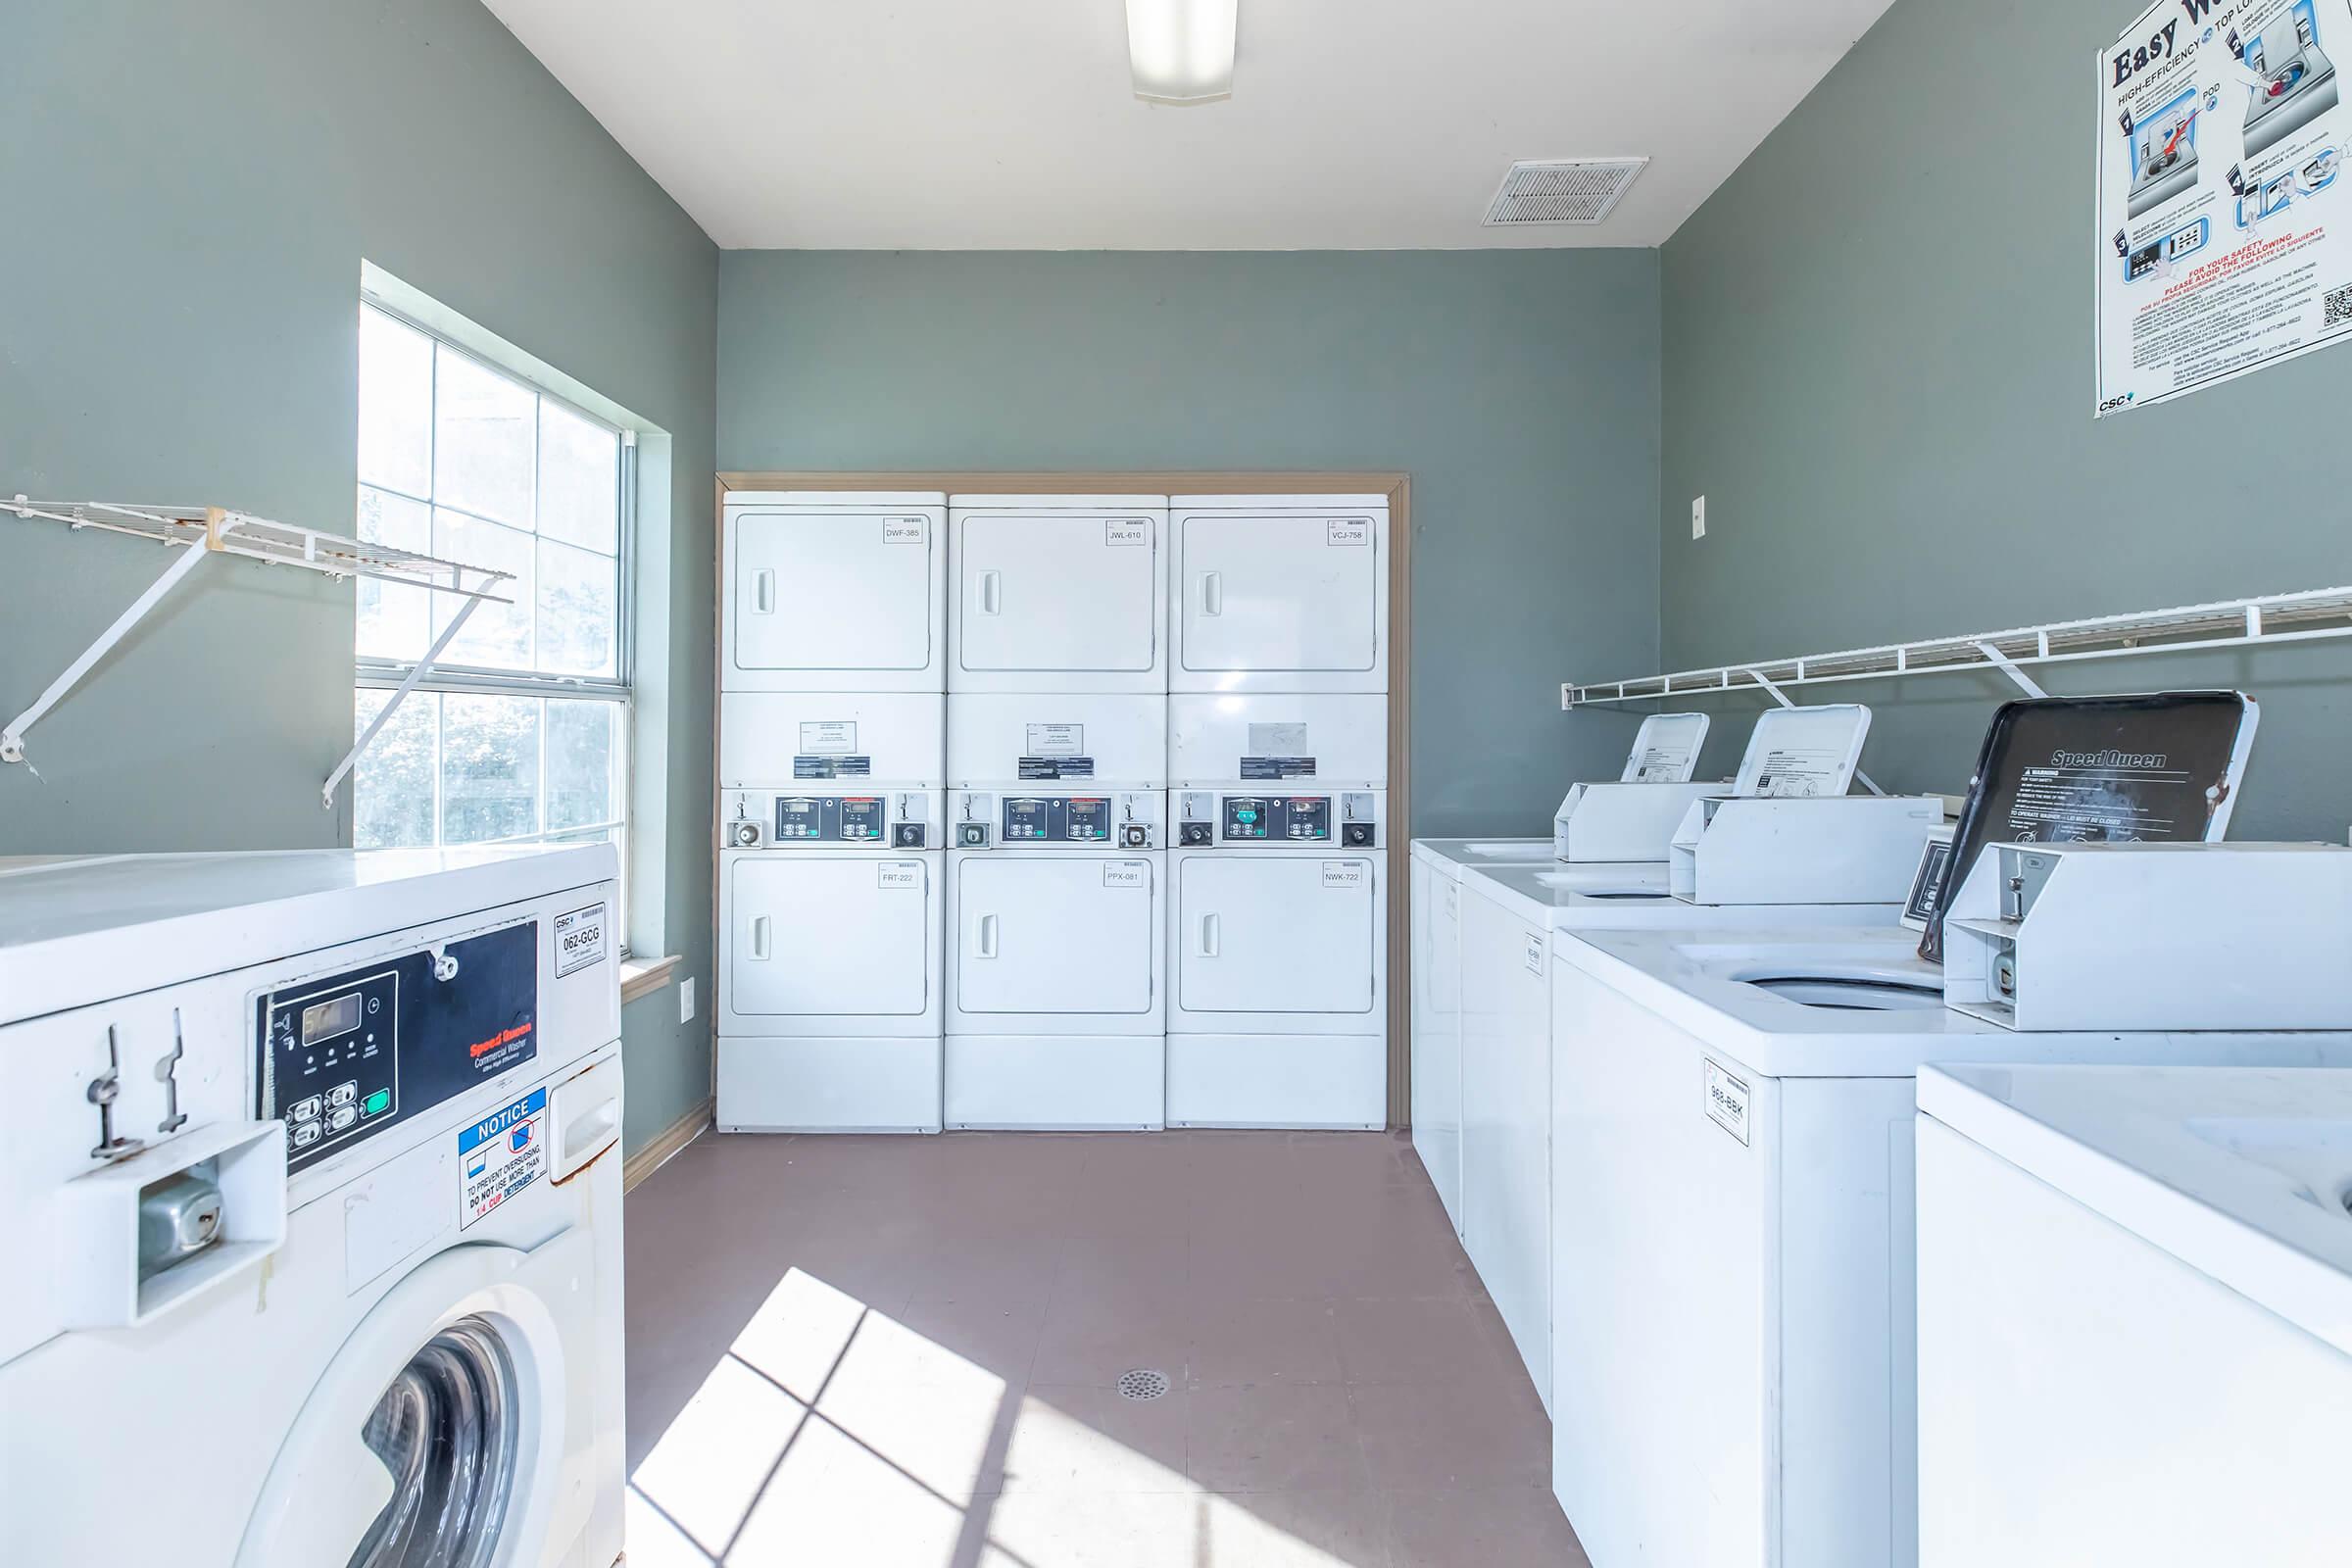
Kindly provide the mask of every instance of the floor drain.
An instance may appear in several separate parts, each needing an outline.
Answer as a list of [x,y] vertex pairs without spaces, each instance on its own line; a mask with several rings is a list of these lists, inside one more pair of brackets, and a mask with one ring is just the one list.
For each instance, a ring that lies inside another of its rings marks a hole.
[[1116,1381],[1116,1389],[1123,1397],[1134,1400],[1152,1400],[1162,1397],[1171,1391],[1171,1380],[1164,1372],[1147,1369],[1135,1369],[1122,1373]]

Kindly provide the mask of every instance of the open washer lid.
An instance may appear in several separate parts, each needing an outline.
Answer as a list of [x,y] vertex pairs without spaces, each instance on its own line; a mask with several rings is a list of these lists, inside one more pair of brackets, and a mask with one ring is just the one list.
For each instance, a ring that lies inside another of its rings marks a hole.
[[1639,728],[1619,782],[1637,783],[1687,783],[1694,774],[1702,746],[1710,726],[1710,717],[1702,712],[1650,714]]
[[1741,797],[1801,798],[1843,796],[1848,792],[1871,725],[1872,710],[1859,704],[1782,708],[1762,713],[1756,721],[1731,794]]

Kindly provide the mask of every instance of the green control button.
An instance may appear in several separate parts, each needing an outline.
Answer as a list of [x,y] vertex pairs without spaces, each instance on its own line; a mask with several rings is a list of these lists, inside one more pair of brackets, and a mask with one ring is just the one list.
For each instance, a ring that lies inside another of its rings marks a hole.
[[370,1116],[381,1113],[389,1107],[392,1093],[387,1089],[378,1089],[368,1096],[363,1104],[364,1113]]

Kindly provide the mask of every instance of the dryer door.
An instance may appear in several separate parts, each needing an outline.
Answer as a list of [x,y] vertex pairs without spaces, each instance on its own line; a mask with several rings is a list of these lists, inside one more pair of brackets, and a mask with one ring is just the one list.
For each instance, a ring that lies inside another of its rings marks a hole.
[[1153,931],[1152,915],[1155,864],[1148,858],[1116,859],[1075,855],[1025,857],[983,855],[965,858],[957,872],[957,1007],[965,1013],[1141,1014],[1152,1009]]
[[732,573],[730,658],[735,671],[821,674],[922,671],[931,664],[938,607],[933,594],[933,552],[943,547],[932,518],[916,511],[904,514],[743,514],[731,519]]
[[1241,854],[1190,857],[1180,861],[1177,1004],[1188,1012],[1351,1014],[1370,1012],[1375,1000],[1378,936],[1376,868],[1370,858]]
[[926,959],[931,864],[919,857],[901,859],[785,851],[736,857],[732,866],[728,979],[730,1010],[744,1017],[858,1016],[919,1016],[927,1010]]
[[[477,1568],[543,1561],[551,1543],[579,1528],[580,1489],[562,1482],[572,1435],[567,1347],[558,1313],[582,1314],[580,1283],[596,1266],[589,1233],[569,1228],[528,1252],[497,1245],[459,1246],[433,1256],[392,1290],[360,1324],[316,1386],[270,1470],[236,1558],[238,1568],[316,1565],[319,1568]],[[588,1354],[585,1324],[572,1325],[577,1354]]]
[[1155,667],[1159,627],[1157,521],[1148,516],[1076,515],[973,515],[959,518],[958,670],[971,673],[1101,674],[1150,672]]
[[1301,689],[1380,689],[1385,683],[1382,625],[1386,606],[1381,527],[1369,516],[1195,514],[1180,518],[1178,650],[1182,671],[1195,676],[1220,672],[1258,672],[1301,679]]

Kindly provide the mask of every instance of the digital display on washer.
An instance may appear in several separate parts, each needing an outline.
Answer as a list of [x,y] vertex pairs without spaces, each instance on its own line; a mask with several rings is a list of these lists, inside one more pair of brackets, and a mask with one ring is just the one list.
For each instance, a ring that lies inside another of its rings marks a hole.
[[527,921],[429,948],[403,953],[365,966],[266,992],[256,997],[256,1119],[285,1121],[289,1174],[447,1101],[537,1057],[537,985],[541,943],[537,921]]
[[1232,796],[1223,798],[1221,835],[1223,841],[1238,843],[1310,843],[1330,840],[1330,797],[1255,797]]

